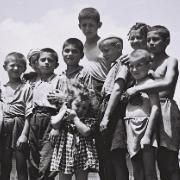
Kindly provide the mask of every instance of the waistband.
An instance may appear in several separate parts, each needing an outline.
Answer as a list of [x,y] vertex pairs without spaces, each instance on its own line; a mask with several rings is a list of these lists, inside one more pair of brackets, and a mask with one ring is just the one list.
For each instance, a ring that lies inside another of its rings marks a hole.
[[33,113],[41,113],[54,115],[58,113],[58,110],[50,107],[44,107],[38,106],[33,109]]

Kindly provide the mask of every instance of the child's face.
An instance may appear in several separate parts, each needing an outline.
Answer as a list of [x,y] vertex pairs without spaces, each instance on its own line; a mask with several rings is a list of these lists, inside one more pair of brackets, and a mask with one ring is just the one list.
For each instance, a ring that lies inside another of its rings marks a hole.
[[149,62],[148,62],[143,58],[144,59],[139,59],[132,57],[131,56],[129,63],[129,69],[131,74],[135,80],[141,80],[147,77],[150,66],[149,68]]
[[92,38],[96,36],[97,36],[97,32],[98,30],[101,26],[101,22],[98,23],[98,22],[93,19],[88,18],[86,19],[82,19],[79,25],[79,27],[82,31],[84,35],[85,35],[87,39]]
[[41,51],[40,56],[37,62],[37,66],[39,73],[44,74],[50,74],[54,73],[54,69],[56,68],[58,64],[56,60],[52,57],[51,53],[46,52],[42,52]]
[[29,61],[31,62],[29,64],[36,73],[38,71],[37,66],[37,64],[38,58],[36,54],[35,54],[31,56]]
[[149,33],[148,31],[147,38],[147,44],[148,50],[152,53],[160,53],[164,51],[167,45],[165,40],[155,31],[150,31]]
[[140,31],[141,30],[132,30],[130,33],[129,37],[129,41],[131,46],[134,50],[139,49],[146,49],[147,45],[146,37],[144,37]]
[[118,57],[122,55],[122,48],[123,47],[119,48],[115,45],[112,45],[113,41],[111,40],[105,40],[101,49],[102,54],[103,52],[103,57],[108,61],[111,63],[115,62],[115,61]]
[[70,44],[66,46],[65,46],[62,52],[63,58],[65,62],[67,65],[68,66],[76,66],[78,65],[80,60],[82,56],[82,53],[80,51],[75,45]]
[[12,78],[17,79],[15,78],[20,78],[20,77],[25,70],[26,68],[22,62],[18,60],[13,56],[10,56],[6,58],[9,58],[9,62],[4,66],[4,68],[7,72],[9,77]]
[[72,102],[72,106],[71,104],[72,108],[72,110],[76,111],[77,115],[80,117],[85,117],[86,116],[89,109],[89,102],[85,101],[83,101],[79,98],[77,98]]

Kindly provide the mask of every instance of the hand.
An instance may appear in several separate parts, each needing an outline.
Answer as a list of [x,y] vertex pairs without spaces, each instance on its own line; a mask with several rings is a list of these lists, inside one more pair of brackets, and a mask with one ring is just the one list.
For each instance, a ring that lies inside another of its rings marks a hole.
[[127,54],[125,55],[120,56],[120,62],[123,64],[127,65],[129,62],[129,55]]
[[49,140],[53,142],[57,142],[56,141],[59,135],[59,130],[58,129],[54,130],[56,129],[52,129],[49,134]]
[[143,138],[141,140],[140,144],[142,149],[145,149],[143,148],[148,149],[150,146],[151,148],[151,141],[149,137],[145,136],[143,136]]
[[77,113],[73,110],[68,109],[70,110],[68,110],[69,114],[69,119],[72,121],[74,121],[74,118],[77,117]]
[[25,143],[29,142],[28,141],[27,137],[25,135],[21,135],[18,139],[16,145],[17,149],[21,149]]
[[132,96],[136,94],[137,92],[138,94],[136,87],[130,87],[132,88],[128,88],[126,92],[128,94],[126,95]]
[[48,101],[53,104],[56,103],[60,103],[61,104],[66,101],[67,96],[65,95],[64,94],[64,93],[57,89],[55,91],[51,92],[50,91],[47,97]]
[[100,130],[101,132],[107,129],[107,127],[109,120],[107,117],[103,117],[103,118],[100,124]]

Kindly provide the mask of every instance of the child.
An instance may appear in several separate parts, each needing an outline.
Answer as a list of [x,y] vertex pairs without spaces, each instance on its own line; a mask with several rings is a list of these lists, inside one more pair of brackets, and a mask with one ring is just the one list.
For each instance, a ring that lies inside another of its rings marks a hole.
[[29,85],[22,82],[21,77],[22,73],[26,70],[26,60],[23,54],[16,52],[12,52],[6,56],[4,63],[4,70],[8,72],[9,81],[1,87],[2,93],[1,95],[3,107],[3,120],[1,136],[2,152],[2,169],[1,180],[10,180],[10,175],[12,167],[12,159],[13,151],[15,154],[17,174],[19,180],[28,180],[27,167],[26,163],[27,153],[27,145],[29,124],[28,122],[32,113],[32,102],[31,104],[32,97],[32,93],[31,89]]
[[68,97],[67,101],[64,106],[60,109],[59,114],[53,117],[51,122],[53,127],[60,130],[60,135],[58,140],[55,145],[54,152],[52,157],[51,168],[52,171],[59,171],[59,179],[64,180],[72,179],[74,172],[77,180],[87,180],[89,171],[98,172],[98,159],[95,146],[95,141],[93,135],[97,122],[95,118],[91,118],[94,109],[92,100],[91,96],[92,92],[85,86],[78,83],[74,85],[72,83],[71,89],[69,89]]
[[137,24],[133,25],[128,33],[129,38],[128,39],[132,48],[135,50],[138,49],[146,49],[147,45],[147,36],[148,28],[149,26],[144,23],[135,23]]
[[86,40],[84,46],[84,52],[87,59],[83,61],[82,62],[83,66],[89,70],[91,75],[92,75],[94,88],[97,94],[100,94],[101,90],[107,74],[110,68],[110,64],[106,60],[102,58],[100,51],[98,48],[97,43],[100,38],[98,34],[98,29],[102,26],[102,22],[100,20],[100,15],[98,11],[94,8],[89,7],[91,8],[85,8],[80,11],[78,19],[79,19],[79,27],[85,36]]
[[158,129],[160,141],[160,146],[158,150],[158,163],[160,174],[161,179],[166,180],[176,180],[180,179],[179,167],[178,160],[178,153],[180,141],[180,113],[178,107],[173,99],[175,89],[179,73],[178,68],[178,60],[166,54],[166,48],[170,41],[170,33],[168,29],[163,26],[158,25],[150,28],[147,35],[147,43],[148,49],[153,55],[153,62],[152,66],[155,74],[155,82],[144,85],[139,85],[135,87],[128,89],[127,92],[130,96],[140,91],[144,91],[151,90],[159,91],[160,100],[162,115],[162,119],[159,123],[159,129]]
[[[147,34],[149,26],[144,23],[136,23],[136,24],[132,26],[128,33],[128,39],[132,48],[135,50],[138,49],[147,49]],[[125,55],[121,57],[121,62],[127,64],[128,62],[128,55]]]
[[[110,62],[106,61],[102,56],[100,51],[97,45],[98,40],[99,41],[100,37],[98,34],[99,27],[100,29],[102,25],[102,23],[100,20],[100,14],[95,8],[89,7],[81,10],[78,17],[79,23],[79,27],[85,36],[86,40],[84,46],[84,51],[86,59],[82,60],[82,65],[89,71],[92,77],[92,83],[96,94],[100,99],[102,87],[106,78],[106,76],[110,68]],[[99,158],[102,159],[103,150],[101,146],[102,142],[100,137],[100,133],[97,133],[96,141],[97,149]],[[105,171],[100,159],[100,169],[99,173],[101,180],[105,179],[103,171]]]
[[[160,111],[159,106],[159,98],[157,93],[148,92],[146,93],[142,93],[137,97],[131,98],[126,108],[126,114],[125,120],[127,136],[127,145],[130,156],[132,162],[134,178],[136,180],[157,180],[155,162],[155,147],[157,147],[156,134],[155,128],[157,123],[157,119]],[[151,54],[145,50],[139,49],[134,51],[130,54],[129,63],[129,69],[131,74],[136,81],[135,86],[140,84],[143,85],[154,82],[148,76],[148,71],[151,66]]]
[[23,78],[24,80],[29,83],[33,83],[35,80],[36,82],[36,80],[38,73],[37,74],[38,70],[36,64],[40,54],[40,50],[38,49],[31,49],[28,54],[27,57],[27,58],[29,61],[29,65],[32,67],[33,71],[25,74],[24,73]]
[[56,103],[58,102],[49,101],[48,98],[49,93],[56,92],[60,87],[60,80],[59,76],[54,73],[54,71],[58,66],[58,55],[53,49],[49,48],[45,48],[40,50],[40,54],[37,62],[38,76],[36,80],[33,84],[33,116],[30,122],[30,126],[29,139],[30,146],[29,169],[30,180],[44,179],[49,180],[54,179],[50,174],[49,170],[53,149],[52,144],[50,140],[55,140],[59,133],[58,130],[51,129],[50,120],[51,116],[56,114],[58,112],[59,108]]
[[[122,119],[124,115],[125,108],[125,104],[119,102],[117,106],[110,117],[110,122],[108,125],[107,130],[103,132],[104,142],[105,160],[105,175],[107,180],[116,179],[123,179],[125,180],[129,178],[126,162],[126,141],[125,130],[124,125]],[[127,87],[130,80],[127,73],[127,67],[121,64],[119,57],[122,55],[123,44],[123,40],[120,38],[115,36],[111,36],[103,39],[99,42],[99,48],[101,51],[105,60],[111,62],[111,68],[107,76],[101,92],[102,96],[102,115],[104,115],[111,94],[115,83],[119,79],[125,78]],[[101,122],[100,127],[102,127],[103,122]],[[120,73],[121,77],[116,76]],[[119,109],[121,109],[121,113],[119,113]],[[122,75],[124,72],[124,78]],[[123,91],[124,87],[121,87]]]

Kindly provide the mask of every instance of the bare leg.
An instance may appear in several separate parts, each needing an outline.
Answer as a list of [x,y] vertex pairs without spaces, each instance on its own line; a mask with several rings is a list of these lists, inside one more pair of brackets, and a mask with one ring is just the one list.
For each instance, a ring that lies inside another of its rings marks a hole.
[[88,180],[88,171],[87,170],[83,171],[84,170],[77,170],[75,173],[76,180]]
[[133,169],[134,180],[145,180],[144,173],[143,164],[142,157],[142,153],[140,150],[137,155],[136,155],[132,158],[131,158]]
[[16,162],[16,166],[18,178],[18,180],[28,180],[27,166],[25,154],[23,152],[19,151],[15,151]]
[[147,148],[149,149],[144,149],[142,150],[143,160],[144,173],[145,177],[146,180],[157,180],[156,165],[155,161],[156,159],[156,149],[152,147]]

